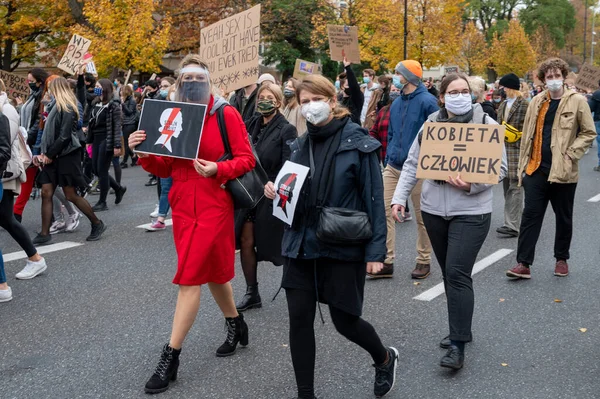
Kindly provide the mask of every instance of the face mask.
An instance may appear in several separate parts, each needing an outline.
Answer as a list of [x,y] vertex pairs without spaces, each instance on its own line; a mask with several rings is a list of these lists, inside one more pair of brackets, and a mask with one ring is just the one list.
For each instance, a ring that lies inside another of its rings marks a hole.
[[171,94],[169,96],[169,100],[171,101],[175,101],[175,92],[171,92]]
[[32,91],[37,91],[38,89],[38,87],[35,82],[29,82],[29,86]]
[[452,98],[447,93],[444,98],[445,100],[445,108],[451,113],[455,115],[463,115],[467,113],[472,107],[471,97],[469,93],[469,95],[465,95],[459,94],[456,98]]
[[495,103],[500,103],[502,101],[501,98],[494,98],[493,101]]
[[167,98],[168,94],[168,90],[166,90],[162,89],[161,91],[160,89],[160,96],[164,98]]
[[138,89],[139,85],[137,84],[133,84],[133,89],[136,90]]
[[285,89],[284,91],[284,95],[286,99],[289,99],[295,96],[295,91],[290,89]]
[[363,81],[365,84],[369,84],[371,81],[370,77],[363,77]]
[[330,117],[331,109],[328,102],[324,101],[312,101],[303,105],[301,110],[302,114],[308,122],[314,125],[317,125],[325,121]]
[[118,82],[116,81],[112,83],[115,85],[113,86],[118,87]]
[[257,104],[257,110],[261,115],[265,116],[269,116],[276,112],[276,106],[274,101],[272,100],[259,100]]
[[546,87],[547,85],[549,91],[554,92],[560,91],[563,86],[563,80],[549,80],[547,81],[546,82]]
[[338,81],[336,81],[335,84],[336,89],[339,90],[340,90],[340,82]]
[[94,95],[97,96],[101,96],[102,94],[102,88],[95,87],[94,90]]
[[471,97],[472,102],[475,102],[477,98],[472,92]]
[[401,93],[399,92],[390,92],[389,96],[391,101],[392,102],[398,98],[399,98]]
[[183,97],[184,101],[203,103],[207,104],[210,98],[210,90],[208,82],[190,81],[192,82],[183,82],[182,87],[183,93]]
[[400,76],[396,75],[394,75],[393,78],[393,85],[400,90],[402,90],[404,86],[404,84],[402,84],[400,80]]

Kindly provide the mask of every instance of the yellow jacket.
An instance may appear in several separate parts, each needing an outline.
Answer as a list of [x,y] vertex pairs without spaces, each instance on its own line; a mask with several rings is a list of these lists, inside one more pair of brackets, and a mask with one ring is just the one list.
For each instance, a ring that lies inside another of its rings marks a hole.
[[[556,183],[576,183],[579,177],[578,162],[592,143],[596,136],[595,125],[586,99],[581,95],[571,90],[565,89],[557,110],[552,128],[551,139],[552,163],[548,181]],[[533,98],[529,106],[525,117],[520,152],[518,174],[520,186],[523,175],[531,158],[538,114],[543,102],[549,95],[548,91],[544,91]],[[567,162],[564,157],[566,153],[572,160]]]

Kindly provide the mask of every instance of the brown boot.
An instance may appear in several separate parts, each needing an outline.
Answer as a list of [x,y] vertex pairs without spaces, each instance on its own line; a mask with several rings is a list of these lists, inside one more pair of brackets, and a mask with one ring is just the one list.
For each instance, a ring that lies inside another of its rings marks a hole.
[[411,276],[414,279],[424,279],[430,275],[430,265],[428,264],[421,264],[417,263],[415,269],[412,271]]
[[393,278],[393,271],[394,267],[393,264],[384,263],[384,267],[383,268],[380,272],[376,273],[367,273],[368,277],[371,279]]

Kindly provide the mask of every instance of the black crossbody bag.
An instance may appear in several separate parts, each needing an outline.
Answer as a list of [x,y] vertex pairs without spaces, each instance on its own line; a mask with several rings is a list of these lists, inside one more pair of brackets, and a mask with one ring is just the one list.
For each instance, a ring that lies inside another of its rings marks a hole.
[[[268,177],[261,164],[250,139],[250,144],[256,163],[255,167],[250,171],[243,175],[228,181],[224,187],[231,193],[234,204],[234,209],[252,209],[257,206],[260,201],[264,196],[264,186],[268,181]],[[217,111],[217,119],[220,132],[225,150],[225,154],[217,162],[232,160],[233,156],[228,137],[224,114],[225,105],[220,107]]]
[[[338,207],[328,207],[324,205],[329,195],[333,181],[332,175],[335,169],[335,158],[334,158],[324,194],[322,200],[317,200],[317,208],[318,214],[316,235],[319,240],[328,244],[344,246],[357,245],[361,245],[369,241],[373,236],[371,223],[368,214],[362,211]],[[312,143],[309,137],[309,154],[311,177],[315,175],[315,167]]]

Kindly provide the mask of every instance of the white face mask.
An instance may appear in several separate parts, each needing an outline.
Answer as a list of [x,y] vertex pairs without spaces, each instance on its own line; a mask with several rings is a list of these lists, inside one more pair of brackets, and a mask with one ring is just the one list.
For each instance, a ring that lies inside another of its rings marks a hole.
[[556,80],[550,80],[546,81],[546,85],[549,91],[554,92],[560,91],[563,86],[563,80],[558,79]]
[[451,98],[447,93],[444,97],[445,103],[445,108],[451,113],[455,115],[463,115],[470,111],[472,107],[472,101],[470,93],[466,95],[460,94],[455,98]]
[[301,111],[306,120],[313,125],[317,125],[327,120],[330,116],[331,110],[329,103],[325,101],[312,101],[302,105]]

